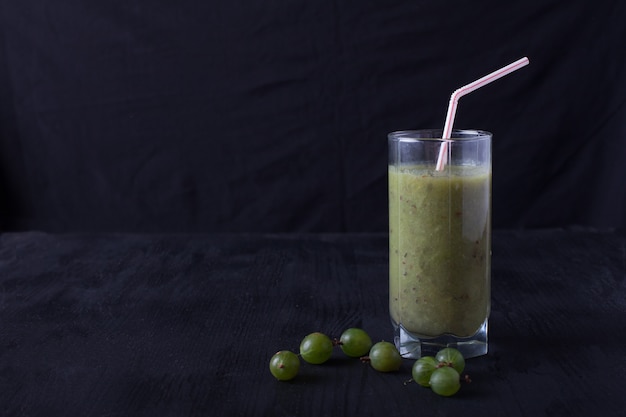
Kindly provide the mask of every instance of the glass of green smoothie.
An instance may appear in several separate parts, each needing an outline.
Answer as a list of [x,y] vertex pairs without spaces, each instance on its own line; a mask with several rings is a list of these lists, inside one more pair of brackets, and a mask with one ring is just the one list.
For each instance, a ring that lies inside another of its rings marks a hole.
[[[395,343],[403,357],[414,358],[434,354],[443,347],[455,347],[467,358],[487,354],[488,320],[490,309],[491,240],[491,133],[477,130],[453,130],[450,139],[442,139],[442,129],[391,132],[388,136],[389,158],[389,301]],[[438,168],[437,163],[441,149],[445,150],[446,163]]]

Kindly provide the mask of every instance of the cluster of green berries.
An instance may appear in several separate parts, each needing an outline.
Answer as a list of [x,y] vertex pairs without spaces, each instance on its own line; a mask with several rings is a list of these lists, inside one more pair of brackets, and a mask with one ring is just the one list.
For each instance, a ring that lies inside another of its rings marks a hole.
[[[364,362],[368,362],[376,370],[380,372],[390,372],[399,370],[402,363],[402,357],[393,343],[383,341],[373,344],[369,335],[363,330],[359,328],[351,328],[344,331],[339,339],[333,340],[324,333],[316,332],[309,334],[302,339],[299,349],[299,355],[289,350],[282,350],[273,355],[270,360],[269,367],[270,371],[275,378],[282,381],[290,380],[296,377],[300,368],[300,358],[308,363],[318,365],[327,362],[332,355],[333,350],[337,345],[348,357],[359,358]],[[444,348],[438,352],[435,357],[425,356],[417,360],[412,367],[412,374],[413,380],[422,386],[429,387],[436,393],[443,396],[454,395],[460,388],[461,374],[465,366],[465,361],[461,353],[453,348]]]
[[[440,350],[435,357],[431,356],[424,356],[418,359],[414,364],[412,368],[412,374],[413,380],[422,386],[429,387],[436,393],[443,396],[451,396],[459,391],[461,384],[461,374],[465,367],[465,359],[457,349],[448,347]],[[467,376],[465,380],[470,380]]]
[[297,375],[300,365],[300,357],[307,363],[319,365],[329,360],[335,347],[339,346],[345,355],[355,358],[359,358],[364,362],[369,362],[374,369],[383,372],[388,372],[398,370],[402,362],[400,354],[392,343],[383,341],[373,344],[369,335],[363,330],[359,328],[349,328],[342,333],[339,339],[332,340],[325,333],[317,332],[309,334],[302,339],[299,349],[299,355],[289,350],[282,350],[272,356],[269,367],[272,374],[279,380],[291,380]]

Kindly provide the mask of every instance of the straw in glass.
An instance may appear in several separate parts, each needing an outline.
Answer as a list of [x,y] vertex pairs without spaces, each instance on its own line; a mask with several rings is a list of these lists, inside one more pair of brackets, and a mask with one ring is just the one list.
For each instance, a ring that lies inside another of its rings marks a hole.
[[436,167],[437,172],[443,170],[447,160],[446,156],[448,147],[448,142],[444,139],[450,139],[454,120],[458,104],[459,99],[465,95],[470,93],[484,86],[525,66],[529,64],[529,59],[524,57],[475,81],[460,88],[454,91],[450,98],[447,114],[442,136],[444,140],[441,145]]

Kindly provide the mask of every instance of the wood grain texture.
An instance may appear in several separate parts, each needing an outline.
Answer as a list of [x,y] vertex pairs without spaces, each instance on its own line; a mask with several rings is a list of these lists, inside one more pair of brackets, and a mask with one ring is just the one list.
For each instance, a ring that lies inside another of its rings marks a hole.
[[4,416],[349,416],[466,415],[547,416],[626,415],[622,381],[626,366],[626,239],[620,234],[607,232],[550,230],[493,233],[493,285],[489,355],[469,360],[466,368],[473,381],[452,398],[441,398],[409,381],[412,362],[406,359],[399,373],[382,374],[337,350],[327,365],[302,364],[298,378],[286,383],[275,381],[268,370],[269,357],[279,349],[297,350],[303,336],[317,330],[336,338],[349,326],[365,327],[375,340],[392,339],[387,300],[387,238],[385,234],[365,235],[60,235],[37,233],[2,234],[0,240],[0,414]]

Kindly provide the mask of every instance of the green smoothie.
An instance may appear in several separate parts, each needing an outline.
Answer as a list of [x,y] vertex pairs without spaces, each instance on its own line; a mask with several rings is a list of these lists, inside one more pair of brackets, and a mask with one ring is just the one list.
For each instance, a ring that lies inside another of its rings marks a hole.
[[460,337],[469,337],[478,331],[489,315],[490,303],[491,172],[488,167],[460,166],[446,166],[442,172],[435,171],[434,167],[416,166],[391,166],[389,168],[389,216],[390,314],[394,323],[417,335],[429,337],[450,334]]

